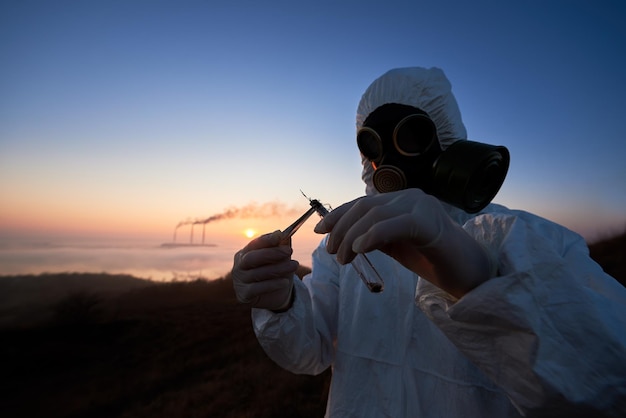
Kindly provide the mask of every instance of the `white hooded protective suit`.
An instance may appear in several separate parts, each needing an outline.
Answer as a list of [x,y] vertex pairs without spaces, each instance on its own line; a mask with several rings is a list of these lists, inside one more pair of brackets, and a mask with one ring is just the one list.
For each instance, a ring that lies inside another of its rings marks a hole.
[[[291,310],[278,314],[262,309],[252,309],[253,326],[261,346],[276,363],[293,373],[319,374],[332,365],[332,380],[327,409],[327,417],[407,417],[458,418],[517,417],[553,402],[588,405],[612,417],[626,416],[626,290],[589,258],[585,241],[572,231],[534,215],[493,204],[473,216],[444,203],[451,217],[497,258],[498,275],[457,300],[379,251],[368,254],[385,281],[384,293],[370,294],[349,264],[341,266],[325,249],[325,239],[314,252],[312,273],[301,281],[295,278],[295,299]],[[389,71],[371,84],[362,97],[357,111],[357,130],[371,112],[384,103],[401,103],[425,110],[435,122],[443,148],[467,136],[450,84],[440,69],[406,68]],[[367,194],[377,193],[371,183],[372,168],[365,160],[363,174]]]

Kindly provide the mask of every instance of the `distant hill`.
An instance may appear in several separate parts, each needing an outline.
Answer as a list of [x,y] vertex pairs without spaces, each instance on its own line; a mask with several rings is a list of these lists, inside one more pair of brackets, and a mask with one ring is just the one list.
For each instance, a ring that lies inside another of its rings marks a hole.
[[606,272],[617,280],[626,287],[626,232],[601,241],[589,244],[590,255],[597,263],[601,265],[605,272]]
[[51,305],[72,294],[89,293],[97,294],[101,297],[105,297],[152,285],[151,281],[137,278],[129,275],[115,275],[103,273],[45,273],[40,275],[0,276],[0,326],[15,323],[36,323],[49,318]]

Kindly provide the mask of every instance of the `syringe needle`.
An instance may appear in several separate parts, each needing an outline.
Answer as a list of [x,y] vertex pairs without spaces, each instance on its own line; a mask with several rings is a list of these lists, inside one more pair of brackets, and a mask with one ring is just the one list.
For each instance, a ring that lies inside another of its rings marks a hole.
[[[363,253],[358,253],[351,263],[358,275],[372,293],[378,293],[384,290],[384,282],[367,256]],[[303,196],[309,200],[311,208],[293,223],[282,231],[281,242],[286,242],[306,221],[313,213],[317,212],[322,218],[330,213],[319,200],[310,198],[304,194],[303,190],[300,190]]]
[[[378,293],[383,291],[384,287],[384,282],[374,266],[365,253],[358,253],[352,261],[351,264],[363,282],[372,293]],[[323,218],[330,213],[317,199],[309,199],[311,207]]]

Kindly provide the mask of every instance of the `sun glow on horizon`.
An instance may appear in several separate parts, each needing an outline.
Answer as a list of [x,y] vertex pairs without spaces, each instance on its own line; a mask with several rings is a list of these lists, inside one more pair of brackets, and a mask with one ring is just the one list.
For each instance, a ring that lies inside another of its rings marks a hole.
[[247,238],[251,238],[255,236],[257,233],[257,231],[251,228],[247,228],[249,229],[244,230],[244,234]]

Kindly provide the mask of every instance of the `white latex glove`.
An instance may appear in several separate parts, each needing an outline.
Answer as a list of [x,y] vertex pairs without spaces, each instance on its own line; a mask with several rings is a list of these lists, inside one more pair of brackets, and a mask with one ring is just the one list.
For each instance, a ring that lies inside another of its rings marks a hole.
[[322,219],[315,227],[316,233],[330,233],[327,245],[328,253],[337,254],[337,260],[344,264],[350,262],[356,254],[377,250],[383,251],[406,267],[450,294],[458,298],[490,277],[492,269],[490,259],[484,248],[479,244],[448,216],[438,199],[417,189],[407,189],[394,192],[377,194],[360,198],[336,208]]
[[299,263],[291,258],[292,250],[290,241],[286,244],[281,242],[281,234],[279,230],[272,233],[266,234],[254,239],[245,247],[235,254],[232,275],[234,289],[238,300],[242,303],[249,304],[253,307],[279,311],[288,310],[292,303],[293,277]]

